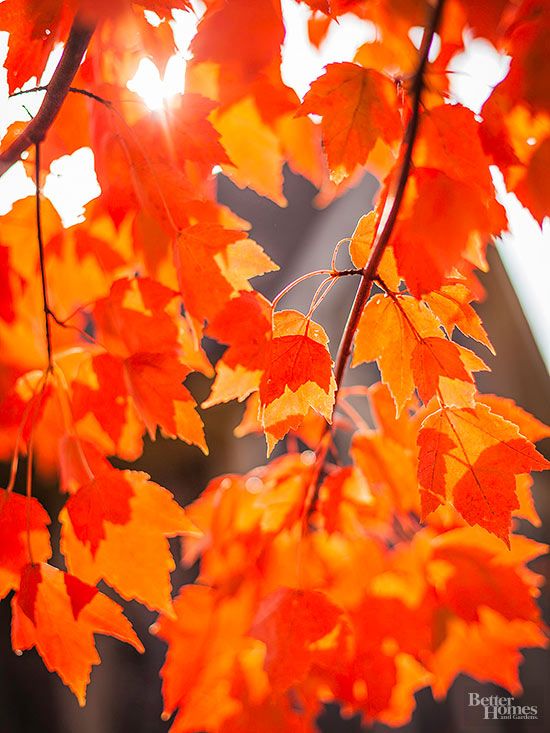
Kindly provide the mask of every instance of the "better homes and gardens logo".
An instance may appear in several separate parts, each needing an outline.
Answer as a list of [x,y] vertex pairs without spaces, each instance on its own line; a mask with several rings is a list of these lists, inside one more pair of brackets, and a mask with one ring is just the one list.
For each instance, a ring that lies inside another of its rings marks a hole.
[[468,708],[475,708],[479,713],[478,720],[496,721],[497,720],[539,720],[539,706],[520,704],[514,697],[497,695],[483,696],[476,692],[469,692],[467,695],[467,702]]

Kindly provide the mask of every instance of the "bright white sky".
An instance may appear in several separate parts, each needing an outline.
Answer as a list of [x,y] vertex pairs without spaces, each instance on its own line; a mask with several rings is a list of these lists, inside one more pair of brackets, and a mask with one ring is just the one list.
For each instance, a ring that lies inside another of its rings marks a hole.
[[[550,367],[550,229],[548,218],[544,223],[542,231],[528,211],[521,206],[514,195],[506,193],[500,173],[496,169],[494,176],[501,202],[505,205],[511,229],[497,245],[502,259],[514,286],[546,364]],[[351,61],[356,47],[374,38],[373,27],[351,15],[344,15],[337,24],[332,24],[327,38],[319,50],[310,46],[307,37],[307,7],[290,0],[282,0],[287,31],[283,52],[282,74],[284,81],[303,97],[311,82],[321,74],[324,66],[332,61]],[[84,148],[54,163],[43,190],[59,211],[66,225],[82,220],[83,206],[100,193],[94,171],[93,152]],[[166,98],[183,91],[188,48],[195,31],[198,17],[186,12],[175,10],[173,26],[178,52],[169,62],[163,80],[152,62],[146,58],[142,61],[134,78],[128,85],[130,89],[140,94],[151,109],[161,108]],[[490,44],[482,40],[468,42],[467,52],[454,60],[451,90],[459,101],[478,113],[493,86],[505,76],[508,66],[508,59],[499,55]],[[14,201],[32,193],[34,188],[20,163],[0,179],[0,214],[6,213]],[[23,103],[31,114],[36,113],[42,98],[42,94],[32,94],[16,98],[0,109],[0,135],[13,120],[29,118]],[[47,82],[59,58],[59,49],[53,53],[41,83]],[[0,63],[4,59],[6,51],[6,34],[0,34]],[[5,94],[6,80],[4,70],[0,74],[0,98]]]

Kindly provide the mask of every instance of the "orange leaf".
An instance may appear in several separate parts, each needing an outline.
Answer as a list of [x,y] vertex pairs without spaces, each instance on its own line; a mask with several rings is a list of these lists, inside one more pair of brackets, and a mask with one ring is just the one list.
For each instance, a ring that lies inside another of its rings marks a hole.
[[80,705],[84,705],[86,690],[92,666],[99,663],[100,659],[94,644],[93,633],[100,633],[112,636],[132,645],[140,652],[145,651],[130,623],[123,615],[120,606],[93,587],[84,583],[75,577],[46,564],[26,565],[23,571],[20,588],[12,601],[12,645],[16,651],[35,647],[49,670],[57,672],[63,681],[75,694]]
[[242,401],[252,392],[258,389],[267,358],[271,336],[271,307],[269,302],[259,294],[253,291],[239,293],[238,297],[232,298],[208,326],[208,335],[230,346],[216,365],[216,378],[209,397],[202,406],[207,407],[234,399]]
[[[351,258],[356,268],[363,268],[366,264],[371,253],[376,233],[377,219],[377,215],[376,211],[372,211],[360,218],[352,235],[349,248]],[[400,281],[392,249],[388,247],[385,250],[377,270],[378,275],[391,290],[398,290]]]
[[365,69],[353,63],[334,63],[327,66],[323,76],[314,81],[300,108],[300,114],[318,114],[323,116],[322,125],[323,143],[327,157],[332,179],[338,183],[354,172],[356,166],[365,164],[372,150],[379,139],[392,146],[401,136],[401,124],[396,102],[396,94],[394,84],[382,74],[371,69]]
[[538,624],[519,620],[510,621],[488,608],[481,608],[480,613],[481,623],[468,625],[458,619],[450,619],[447,638],[437,650],[431,666],[435,675],[432,684],[435,697],[444,696],[457,675],[462,673],[482,682],[492,682],[505,688],[515,695],[519,695],[522,690],[518,672],[518,668],[523,659],[520,648],[537,647],[545,643],[545,636]]
[[47,513],[38,501],[34,498],[29,499],[19,494],[0,489],[0,599],[6,596],[10,590],[15,590],[19,584],[19,578],[22,568],[29,563],[29,550],[27,540],[27,531],[33,559],[38,562],[47,561],[51,556],[51,551],[49,533],[47,529],[50,519]]
[[424,517],[446,501],[450,501],[470,525],[478,524],[499,537],[508,545],[512,511],[518,508],[515,476],[533,470],[542,470],[550,465],[538,452],[531,443],[520,435],[517,426],[493,413],[483,404],[477,403],[474,409],[441,409],[433,413],[424,421],[417,440],[420,448],[418,477],[421,487],[422,513]]
[[238,230],[228,230],[217,224],[197,224],[182,230],[174,246],[174,258],[178,276],[178,280],[185,307],[192,317],[200,321],[212,319],[224,306],[233,294],[241,290],[250,290],[248,279],[278,268],[256,243],[246,238],[246,234]]
[[183,587],[174,603],[175,619],[161,615],[152,632],[169,644],[165,662],[161,671],[164,706],[163,716],[167,718],[179,707],[174,724],[175,731],[187,731],[216,729],[224,719],[240,711],[239,702],[232,696],[230,680],[238,654],[247,646],[244,637],[250,623],[250,600],[246,595],[219,599],[211,588],[187,585]]
[[68,570],[92,585],[102,579],[112,586],[125,598],[139,600],[150,608],[171,613],[171,588],[169,574],[176,568],[166,538],[186,533],[197,534],[197,530],[167,490],[148,480],[148,475],[140,472],[109,469],[93,478],[88,484],[82,486],[67,502],[60,515],[62,526],[61,549],[66,558]]
[[473,376],[467,370],[462,362],[459,347],[454,343],[443,338],[435,337],[428,337],[417,343],[414,349],[411,358],[414,381],[420,397],[425,404],[438,393],[440,376],[444,376],[449,379],[456,379],[474,384]]
[[474,390],[472,372],[487,369],[486,365],[471,351],[443,337],[441,323],[429,307],[409,296],[397,294],[392,296],[375,295],[365,306],[358,327],[352,367],[364,361],[377,361],[382,380],[388,387],[394,399],[398,416],[416,388],[425,404],[438,392],[449,405],[470,406]]
[[445,172],[430,168],[417,168],[410,180],[402,213],[396,226],[392,241],[399,273],[406,281],[410,291],[416,297],[439,288],[464,257],[477,265],[480,247],[483,254],[488,238],[492,235],[497,235],[507,226],[502,207],[493,200],[485,202],[475,187],[451,177]]
[[300,312],[288,310],[275,313],[273,334],[267,358],[267,365],[259,386],[262,424],[265,430],[270,452],[278,439],[282,439],[289,429],[297,429],[311,407],[330,421],[334,399],[335,382],[332,373],[332,360],[327,347],[328,339],[322,327],[307,319]]
[[275,690],[283,690],[300,681],[306,676],[316,657],[315,644],[331,633],[341,620],[341,610],[327,599],[324,594],[316,591],[280,588],[261,602],[250,633],[265,643],[267,648],[265,662],[265,668]]
[[470,304],[472,296],[467,286],[459,281],[443,286],[437,291],[426,294],[423,299],[442,322],[449,336],[452,336],[454,328],[458,328],[464,335],[471,337],[483,344],[494,354],[494,350],[487,334],[478,315]]
[[224,173],[240,188],[248,187],[260,194],[269,198],[280,206],[286,206],[286,199],[283,194],[283,166],[285,162],[280,140],[271,127],[264,122],[254,99],[248,96],[218,114],[215,120],[215,126],[220,135],[221,141],[232,162],[222,166]]

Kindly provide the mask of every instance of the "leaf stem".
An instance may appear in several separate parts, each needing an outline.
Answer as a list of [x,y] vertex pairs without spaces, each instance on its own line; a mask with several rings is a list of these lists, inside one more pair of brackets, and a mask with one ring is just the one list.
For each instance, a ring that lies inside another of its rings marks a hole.
[[32,145],[42,142],[60,110],[61,106],[69,91],[72,82],[77,72],[95,29],[95,23],[85,18],[82,13],[77,13],[72,24],[61,58],[47,87],[46,95],[38,112],[34,118],[23,131],[0,155],[0,177],[14,164],[20,160],[21,154]]

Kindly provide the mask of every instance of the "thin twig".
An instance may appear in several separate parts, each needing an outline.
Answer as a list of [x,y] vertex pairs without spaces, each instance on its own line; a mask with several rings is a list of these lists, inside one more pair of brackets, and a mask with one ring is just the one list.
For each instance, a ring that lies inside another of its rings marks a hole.
[[50,318],[51,312],[49,304],[46,276],[44,247],[42,231],[41,216],[40,174],[40,143],[35,144],[35,168],[36,186],[35,190],[37,238],[38,244],[43,303],[43,308],[45,323],[45,329],[48,359],[48,372],[52,369],[53,362],[52,351],[52,344],[50,324]]
[[45,97],[37,114],[18,137],[0,154],[0,177],[13,165],[19,161],[22,153],[34,144],[38,144],[43,140],[57,115],[74,79],[95,29],[95,24],[78,12],[75,17],[60,60],[48,85]]
[[[88,90],[81,88],[70,86],[68,92],[82,95],[92,99],[108,107],[112,107],[112,102]],[[15,91],[8,95],[8,98],[12,98],[31,93],[48,91],[49,85],[41,85],[28,89]]]

